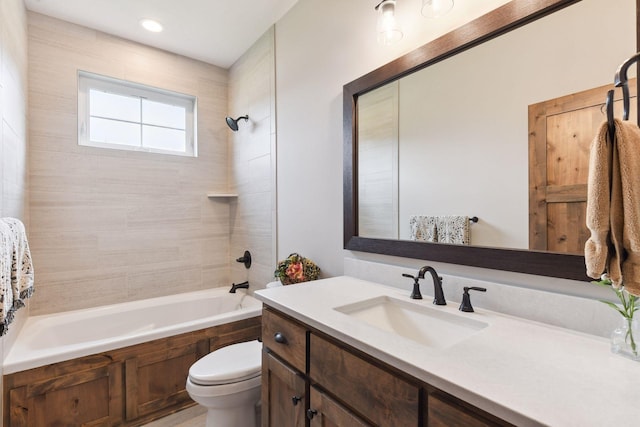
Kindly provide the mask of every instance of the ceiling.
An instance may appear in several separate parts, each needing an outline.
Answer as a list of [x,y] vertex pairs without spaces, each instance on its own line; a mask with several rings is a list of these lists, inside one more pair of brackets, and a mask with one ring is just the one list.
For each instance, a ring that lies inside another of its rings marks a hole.
[[[27,9],[165,50],[207,62],[227,69],[272,25],[279,20],[298,0],[24,0]],[[160,33],[152,33],[145,30],[138,24],[142,18],[151,18],[161,23],[165,30]]]

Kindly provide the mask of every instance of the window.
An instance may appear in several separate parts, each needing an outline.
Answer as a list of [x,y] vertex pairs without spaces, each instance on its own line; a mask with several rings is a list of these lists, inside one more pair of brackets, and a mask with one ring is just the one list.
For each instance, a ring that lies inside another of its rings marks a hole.
[[143,85],[80,71],[78,78],[78,145],[108,148],[152,152],[197,157],[196,133],[196,98],[191,96]]

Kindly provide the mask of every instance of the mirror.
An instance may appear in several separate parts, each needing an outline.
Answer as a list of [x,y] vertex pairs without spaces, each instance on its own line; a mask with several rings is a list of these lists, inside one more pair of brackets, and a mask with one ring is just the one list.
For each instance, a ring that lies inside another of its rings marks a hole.
[[[611,83],[617,66],[636,50],[635,0],[625,0],[613,8],[607,0],[555,1],[524,1],[516,0],[344,86],[345,140],[344,178],[345,208],[345,248],[355,250],[581,280],[586,279],[583,256],[529,250],[528,106]],[[478,223],[470,224],[472,247],[409,241],[409,219],[411,215],[466,215],[479,217]],[[366,145],[365,141],[392,141],[385,145]],[[525,24],[511,31],[516,23]]]

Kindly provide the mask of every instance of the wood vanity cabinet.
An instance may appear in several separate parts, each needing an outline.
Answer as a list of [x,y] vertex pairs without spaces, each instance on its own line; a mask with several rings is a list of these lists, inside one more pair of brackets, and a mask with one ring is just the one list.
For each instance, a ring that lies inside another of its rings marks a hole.
[[262,408],[262,427],[296,427],[369,426],[468,427],[511,426],[510,424],[414,378],[372,357],[265,305],[262,318],[263,357]]

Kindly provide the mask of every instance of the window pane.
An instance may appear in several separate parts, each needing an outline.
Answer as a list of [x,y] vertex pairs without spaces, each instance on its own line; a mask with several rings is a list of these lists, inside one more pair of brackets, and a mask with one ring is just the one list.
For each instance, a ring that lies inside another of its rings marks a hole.
[[89,91],[90,101],[90,116],[97,117],[109,118],[128,121],[140,122],[140,100],[139,98],[105,92],[93,89]]
[[146,148],[150,148],[182,152],[186,152],[186,132],[184,131],[152,126],[143,125],[143,146]]
[[186,110],[184,107],[171,105],[163,103],[142,99],[143,118],[142,123],[153,125],[185,130],[186,126]]
[[90,141],[94,142],[105,143],[118,144],[138,147],[141,146],[140,141],[140,125],[136,124],[105,119],[90,117]]

